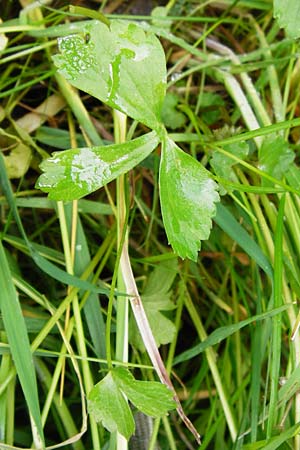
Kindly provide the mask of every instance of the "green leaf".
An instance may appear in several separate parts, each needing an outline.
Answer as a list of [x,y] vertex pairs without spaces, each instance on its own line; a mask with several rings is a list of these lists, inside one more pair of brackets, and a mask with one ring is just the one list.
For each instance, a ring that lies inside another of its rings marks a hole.
[[111,432],[117,431],[121,434],[128,440],[134,432],[135,426],[132,413],[125,398],[125,396],[141,411],[145,414],[155,417],[161,417],[167,414],[168,411],[176,408],[176,404],[173,398],[173,392],[160,382],[142,381],[135,380],[132,374],[125,368],[118,367],[111,370],[91,391],[88,397],[88,408],[89,412],[97,422],[101,422],[106,429]]
[[113,432],[117,431],[121,434],[128,440],[135,430],[135,425],[132,413],[111,372],[110,372],[98,383],[97,383],[91,391],[88,397],[88,407],[89,413],[93,416],[96,421],[101,423],[108,431]]
[[261,314],[253,316],[249,318],[234,324],[226,326],[220,327],[214,331],[202,342],[193,347],[186,351],[181,354],[174,359],[174,365],[180,362],[188,360],[196,356],[205,350],[209,347],[215,345],[219,343],[223,340],[230,336],[244,327],[256,321],[264,320],[275,316],[281,313],[291,306],[293,304],[287,304]]
[[89,22],[85,28],[85,33],[59,38],[59,46],[60,54],[56,55],[53,59],[61,74],[74,86],[86,92],[112,107],[145,124],[151,128],[157,130],[161,128],[161,110],[166,88],[166,68],[164,51],[158,39],[150,32],[146,32],[136,24],[127,21],[113,20],[110,27],[98,21]]
[[[237,164],[237,161],[222,153],[215,150],[210,161],[210,163],[213,168],[216,175],[230,182],[237,183],[238,179],[232,167]],[[242,141],[242,142],[233,143],[222,147],[225,151],[243,160],[248,155],[249,147],[246,142]],[[226,193],[226,191],[231,191],[231,189],[227,187],[220,193]]]
[[[269,136],[264,140],[259,153],[259,169],[267,173],[280,181],[289,169],[293,161],[295,156],[293,151],[289,148],[289,144],[285,141],[283,137],[279,136]],[[271,183],[269,181],[264,179],[262,184],[266,185]]]
[[40,176],[36,186],[42,190],[49,193],[51,199],[68,201],[80,198],[94,191],[131,169],[148,156],[157,145],[159,141],[157,134],[155,132],[151,132],[136,139],[122,144],[68,150],[60,152],[55,152],[52,157],[43,161],[40,167],[45,173]]
[[214,220],[221,229],[230,236],[232,240],[236,242],[262,269],[266,274],[269,278],[273,285],[273,271],[272,266],[270,262],[259,246],[255,241],[251,235],[241,225],[235,218],[229,210],[220,202],[217,206],[217,213]]
[[141,411],[145,414],[154,417],[161,417],[167,414],[168,411],[176,408],[176,404],[173,398],[174,393],[163,384],[159,382],[145,381],[141,381],[135,380],[132,374],[127,369],[120,367],[113,369],[112,374],[115,382],[133,404]]
[[200,112],[202,118],[206,124],[211,125],[217,122],[220,117],[220,106],[224,106],[224,101],[220,95],[212,92],[203,92],[201,95],[201,107]]
[[187,117],[181,112],[176,109],[177,105],[179,101],[179,97],[173,93],[167,93],[164,100],[162,111],[162,119],[166,127],[170,128],[174,130],[181,127],[186,123]]
[[[52,148],[65,150],[70,148],[71,146],[70,134],[69,131],[57,128],[54,128],[46,126],[42,126],[38,128],[38,129],[35,135],[35,139],[42,143],[52,147]],[[85,141],[81,133],[76,133],[76,141],[78,145],[84,147]]]
[[20,142],[17,146],[12,149],[9,155],[4,156],[4,162],[6,167],[7,173],[9,178],[20,178],[25,175],[29,168],[32,157],[32,153],[30,147]]
[[291,38],[300,38],[300,29],[299,25],[300,17],[300,4],[299,0],[274,0],[274,16],[278,21],[279,26],[285,29],[287,36]]
[[44,441],[39,401],[36,377],[30,345],[24,318],[17,294],[12,281],[12,276],[1,240],[0,241],[0,287],[1,291],[0,302],[0,309],[11,353],[24,395],[30,413],[40,438]]
[[169,242],[172,246],[174,251],[182,258],[189,258],[195,261],[197,260],[197,254],[200,249],[201,244],[201,240],[208,239],[212,225],[212,218],[216,212],[216,207],[215,203],[219,201],[219,196],[217,192],[217,185],[211,178],[209,173],[202,165],[189,155],[185,153],[169,138],[165,137],[162,147],[162,151],[159,182],[160,186],[160,197],[163,220]]
[[[172,293],[170,290],[172,284],[177,273],[177,260],[168,260],[160,263],[149,276],[147,283],[142,296],[143,305],[155,339],[157,346],[164,345],[172,342],[176,332],[176,328],[174,324],[171,320],[161,313],[161,311],[168,311],[174,309],[176,305],[169,299]],[[131,316],[129,332],[130,342],[141,351],[145,351],[145,347],[139,333],[133,316]]]
[[252,444],[247,444],[243,446],[243,450],[256,450],[260,449],[269,450],[274,450],[278,449],[281,445],[288,442],[288,440],[299,434],[300,430],[300,421],[289,428],[285,431],[280,431],[280,434],[268,440],[264,440],[258,441]]

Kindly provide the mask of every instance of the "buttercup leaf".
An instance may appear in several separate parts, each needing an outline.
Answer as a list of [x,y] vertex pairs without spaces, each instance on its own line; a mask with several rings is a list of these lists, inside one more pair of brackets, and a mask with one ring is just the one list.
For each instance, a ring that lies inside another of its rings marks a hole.
[[299,17],[300,19],[300,5],[299,0],[274,0],[274,16],[278,21],[279,26],[285,29],[287,36],[293,38],[299,38],[300,36]]
[[168,411],[176,408],[176,404],[173,398],[173,393],[163,384],[159,382],[143,381],[135,380],[132,374],[126,369],[121,367],[117,367],[111,372],[116,383],[132,403],[143,413],[153,417],[161,417],[167,414]]
[[[211,166],[212,166],[216,175],[228,181],[237,183],[238,181],[237,177],[232,167],[237,164],[237,161],[222,153],[215,150],[210,161]],[[233,155],[243,160],[245,159],[248,154],[249,150],[249,146],[246,142],[242,141],[243,142],[234,143],[223,147],[224,150]],[[222,191],[220,188],[220,194],[233,190],[227,187],[226,189],[222,187]]]
[[72,85],[86,92],[112,107],[145,124],[151,128],[157,130],[161,128],[161,110],[166,88],[166,68],[164,51],[159,41],[153,33],[145,31],[135,23],[118,20],[112,20],[110,27],[99,21],[92,21],[86,25],[85,31],[82,35],[78,34],[65,37],[59,39],[59,46],[60,54],[54,56],[54,61],[60,72]]
[[[171,286],[177,273],[177,259],[161,262],[148,277],[146,286],[143,292],[142,299],[145,311],[151,327],[157,346],[163,345],[172,342],[176,332],[176,327],[172,321],[160,311],[171,311],[176,307],[170,298],[172,293]],[[131,317],[129,331],[130,340],[133,345],[141,351],[145,351],[145,347],[139,333],[133,317]]]
[[100,382],[96,384],[90,393],[88,399],[88,407],[89,413],[93,416],[96,421],[101,423],[108,431],[113,432],[117,431],[127,439],[134,433],[135,427],[133,416],[131,411],[122,393],[117,385],[110,371]]
[[212,224],[212,218],[216,212],[216,207],[215,203],[219,201],[219,197],[216,184],[211,178],[209,173],[202,165],[189,155],[182,151],[171,139],[166,136],[163,142],[159,178],[161,207],[164,225],[169,242],[172,246],[174,251],[182,258],[189,258],[195,261],[197,260],[197,254],[200,249],[201,241],[207,239],[209,236]]
[[[283,176],[285,176],[289,169],[292,165],[295,155],[293,151],[290,147],[288,142],[284,138],[280,136],[274,136],[270,135],[272,136],[266,137],[260,149],[259,154],[259,168],[273,177],[281,180]],[[271,184],[268,180],[263,180],[263,185],[269,185]]]
[[39,178],[37,182],[37,187],[46,192],[48,192],[51,199],[68,201],[80,198],[96,190],[114,179],[118,176],[130,170],[150,154],[153,149],[157,146],[159,140],[155,132],[151,132],[127,143],[96,147],[75,149],[59,152],[55,152],[52,157],[42,162],[40,166],[44,173]]

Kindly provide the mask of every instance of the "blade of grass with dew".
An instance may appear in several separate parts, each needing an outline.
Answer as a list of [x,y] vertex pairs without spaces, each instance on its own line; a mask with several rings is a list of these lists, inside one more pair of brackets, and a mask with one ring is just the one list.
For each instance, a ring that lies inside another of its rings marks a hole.
[[38,449],[44,448],[44,439],[39,404],[37,385],[30,344],[24,320],[16,291],[12,282],[12,278],[2,242],[0,240],[0,286],[1,290],[0,303],[3,321],[5,326],[6,333],[17,372],[27,404],[30,413],[35,426],[37,430],[36,443]]

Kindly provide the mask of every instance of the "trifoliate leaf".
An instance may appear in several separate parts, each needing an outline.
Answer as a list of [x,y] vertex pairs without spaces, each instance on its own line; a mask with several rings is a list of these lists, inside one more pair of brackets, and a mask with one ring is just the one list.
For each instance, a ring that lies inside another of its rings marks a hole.
[[173,398],[173,394],[163,383],[152,381],[141,381],[135,380],[132,374],[127,369],[120,367],[113,369],[112,374],[115,382],[128,398],[137,408],[145,414],[154,417],[161,417],[167,414],[168,411],[176,408],[176,404]]
[[[210,163],[213,168],[215,173],[218,177],[222,178],[231,182],[239,182],[234,171],[232,168],[237,162],[237,161],[222,153],[215,150],[210,161]],[[247,143],[242,141],[242,142],[235,143],[222,147],[225,151],[237,157],[243,161],[248,154],[249,148]],[[225,190],[223,187],[223,192],[220,189],[220,194],[225,193],[230,190],[225,185]]]
[[[174,260],[165,261],[160,263],[149,276],[147,283],[142,296],[143,305],[152,331],[156,342],[157,346],[163,345],[172,342],[176,332],[176,328],[173,322],[160,311],[169,311],[174,309],[176,307],[170,298],[172,293],[170,289],[175,277],[177,273],[177,262],[175,258]],[[141,338],[137,327],[134,318],[131,316],[129,330],[130,342],[141,351],[145,351],[145,347]]]
[[96,190],[114,179],[118,176],[130,170],[150,154],[153,149],[157,146],[159,140],[155,132],[151,132],[136,139],[122,144],[68,150],[60,152],[55,152],[52,157],[43,161],[40,166],[44,173],[39,178],[37,182],[37,187],[45,192],[48,192],[51,199],[68,201],[80,198]]
[[101,381],[94,386],[88,397],[88,408],[89,412],[94,418],[96,422],[100,422],[108,431],[113,432],[117,431],[127,439],[134,433],[135,425],[132,413],[124,396],[116,382],[111,371]]
[[145,124],[151,128],[157,130],[161,128],[161,110],[166,88],[166,67],[164,51],[159,41],[152,32],[145,32],[141,27],[134,23],[122,20],[112,20],[110,27],[99,21],[92,21],[86,25],[83,35],[73,35],[65,37],[59,39],[59,46],[60,54],[54,56],[54,61],[60,72],[71,84],[95,97],[112,107]]
[[299,25],[300,17],[300,4],[299,0],[274,0],[274,16],[278,21],[279,26],[285,29],[287,36],[291,38],[300,38],[300,29]]
[[169,242],[172,246],[174,251],[182,258],[189,258],[195,261],[197,260],[197,255],[201,245],[201,240],[208,239],[212,225],[212,218],[216,212],[216,207],[215,203],[219,201],[219,196],[217,190],[217,184],[212,180],[208,171],[198,162],[192,157],[184,152],[169,138],[165,137],[162,147],[162,154],[161,158],[159,183],[160,187],[160,197],[163,220]]
[[[289,144],[285,141],[283,137],[279,136],[269,136],[264,140],[259,153],[259,168],[263,171],[270,175],[274,178],[281,180],[290,167],[293,161],[295,156],[293,151],[289,148]],[[263,185],[268,185],[271,183],[263,178]]]

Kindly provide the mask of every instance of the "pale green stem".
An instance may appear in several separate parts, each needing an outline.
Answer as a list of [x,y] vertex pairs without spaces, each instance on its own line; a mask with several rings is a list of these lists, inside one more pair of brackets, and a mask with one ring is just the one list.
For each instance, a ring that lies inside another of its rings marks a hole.
[[[241,342],[241,338],[240,331],[237,331],[234,336],[235,348],[235,355],[236,377],[236,384],[238,387],[242,385],[243,380],[242,371],[242,361]],[[238,301],[237,294],[236,282],[233,273],[230,279],[231,281],[231,288],[233,305],[234,315],[234,322],[237,323],[240,321],[239,312],[239,305]],[[237,407],[239,419],[241,421],[244,413],[243,408],[243,399],[241,395],[240,395],[237,403]]]
[[[128,299],[118,295],[117,300],[116,338],[116,360],[119,360],[123,362],[128,362]],[[125,176],[121,175],[117,180],[117,248],[119,249],[121,244],[123,233],[126,232],[123,248],[127,248],[128,244],[127,229],[125,232],[124,227],[127,226],[125,222],[126,214],[126,195]],[[122,113],[114,109],[114,123],[115,143],[122,143],[126,141],[126,133],[127,117]],[[123,278],[121,267],[119,265],[118,272],[117,288],[119,292],[126,292],[126,287]],[[119,433],[117,433],[117,450],[127,450],[128,446],[127,440]]]
[[[224,84],[227,90],[235,102],[240,111],[243,118],[249,130],[252,130],[260,128],[260,125],[256,118],[250,105],[240,85],[233,75],[223,71],[215,69],[215,73],[218,74],[220,79]],[[258,148],[262,145],[262,137],[257,135],[254,140]]]
[[[278,78],[276,70],[274,64],[268,64],[267,69],[268,77],[270,85],[272,101],[274,112],[275,118],[277,122],[284,121],[285,117],[285,111],[282,99],[280,87]],[[253,22],[259,39],[266,59],[271,59],[272,57],[271,51],[269,47],[265,36],[263,32],[255,20],[251,16],[252,22]]]
[[[260,119],[263,125],[266,126],[271,125],[270,119],[262,103],[254,85],[253,84],[251,79],[246,72],[241,72],[240,77],[242,81],[249,98],[249,100],[252,104],[255,110],[257,115]],[[226,82],[229,87],[229,92],[237,104],[238,105],[243,105],[246,101],[248,104],[248,114],[251,109],[251,113],[253,114],[252,110],[245,95],[243,93],[244,99],[242,97],[239,91],[235,91],[235,86],[241,90],[240,86],[235,78],[230,74],[222,71],[227,79]],[[241,63],[239,58],[232,50],[225,46],[211,39],[207,39],[207,46],[214,49],[220,53],[220,54],[229,56],[230,59],[234,65],[240,65]],[[244,114],[242,109],[241,112],[247,124],[249,120],[254,123],[253,116],[256,119],[254,115],[248,118]],[[258,127],[253,128],[248,125],[250,130]],[[221,70],[216,69],[218,74]],[[235,80],[235,84],[232,80]]]
[[[278,388],[280,368],[281,350],[282,314],[279,314],[272,318],[272,341],[271,352],[270,375],[270,390],[269,415],[267,425],[267,439],[271,438],[273,430],[277,417],[277,408]],[[281,306],[283,301],[282,295],[283,277],[283,261],[282,254],[283,232],[283,221],[285,196],[282,196],[279,203],[278,216],[275,233],[274,254],[274,307],[277,308]]]
[[175,442],[170,425],[167,417],[163,416],[165,417],[162,417],[162,421],[165,429],[168,441],[169,447],[167,447],[171,450],[177,450],[176,442]]

